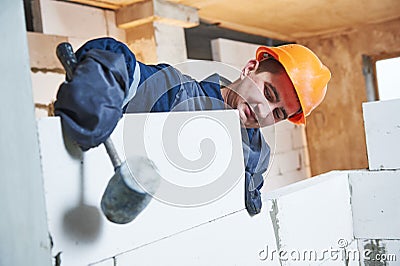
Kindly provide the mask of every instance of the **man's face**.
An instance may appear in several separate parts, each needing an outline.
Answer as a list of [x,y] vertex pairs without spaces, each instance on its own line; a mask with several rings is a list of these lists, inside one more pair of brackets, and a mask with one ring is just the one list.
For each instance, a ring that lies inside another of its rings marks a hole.
[[258,61],[251,60],[243,71],[239,84],[233,89],[236,93],[230,100],[231,107],[238,109],[241,120],[246,128],[255,128],[268,126],[283,120],[297,113],[301,107],[292,83],[285,71],[278,73],[261,72],[256,74],[256,70],[258,66]]

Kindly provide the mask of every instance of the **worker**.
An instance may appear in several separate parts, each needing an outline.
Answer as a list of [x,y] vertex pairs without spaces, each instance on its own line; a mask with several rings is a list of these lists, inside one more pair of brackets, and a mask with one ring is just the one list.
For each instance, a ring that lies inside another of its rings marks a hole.
[[267,169],[270,157],[270,149],[260,131],[260,127],[269,126],[286,119],[296,124],[305,124],[305,119],[321,102],[326,94],[327,84],[330,79],[330,72],[312,51],[305,47],[297,44],[292,44],[275,47],[262,46],[257,49],[255,58],[248,61],[237,80],[231,82],[217,74],[199,82],[183,74],[175,68],[167,64],[147,65],[136,60],[135,56],[126,45],[111,38],[102,38],[92,40],[83,45],[76,53],[78,64],[74,72],[74,77],[71,81],[62,83],[57,94],[55,105],[55,114],[61,116],[64,130],[84,151],[97,146],[108,138],[124,113],[143,112],[158,112],[237,109],[242,125],[242,137],[245,171],[245,206],[251,216],[261,211],[261,195],[260,190],[263,185],[263,174]]

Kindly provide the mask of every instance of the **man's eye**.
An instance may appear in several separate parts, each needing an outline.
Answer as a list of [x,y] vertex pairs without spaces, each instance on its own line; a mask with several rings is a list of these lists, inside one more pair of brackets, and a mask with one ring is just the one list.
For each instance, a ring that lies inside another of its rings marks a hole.
[[274,118],[279,121],[281,120],[285,120],[287,117],[287,115],[284,109],[280,108],[275,108],[273,111]]
[[265,95],[266,99],[271,102],[275,102],[274,94],[271,88],[267,85],[264,86]]

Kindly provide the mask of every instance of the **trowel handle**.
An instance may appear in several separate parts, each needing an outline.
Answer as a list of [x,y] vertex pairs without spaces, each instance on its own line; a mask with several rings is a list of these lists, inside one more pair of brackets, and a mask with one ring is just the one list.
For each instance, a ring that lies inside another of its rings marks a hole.
[[[64,42],[58,45],[56,49],[56,55],[66,71],[67,81],[71,81],[73,77],[74,72],[78,62],[76,56],[70,43]],[[121,165],[121,161],[112,141],[111,138],[107,138],[103,143],[105,147],[111,161],[115,169]]]

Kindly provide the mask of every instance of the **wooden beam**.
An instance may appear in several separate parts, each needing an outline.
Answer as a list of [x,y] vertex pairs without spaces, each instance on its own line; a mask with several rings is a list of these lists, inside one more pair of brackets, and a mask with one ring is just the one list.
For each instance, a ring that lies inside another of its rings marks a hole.
[[87,5],[101,8],[108,9],[112,9],[114,10],[119,8],[122,6],[113,3],[100,1],[94,0],[71,0],[67,2],[72,2]]
[[68,2],[73,2],[82,4],[101,8],[108,9],[116,10],[124,6],[139,2],[144,0],[65,0]]
[[157,48],[154,24],[153,22],[149,22],[151,23],[146,23],[126,30],[126,43],[128,46],[134,53],[138,61],[148,64],[156,64],[159,62],[157,54]]
[[135,27],[140,25],[145,24],[154,20],[154,6],[152,0],[148,0],[143,2],[133,4],[122,8],[116,11],[116,23],[118,27],[126,29],[128,28]]
[[202,21],[209,24],[213,24],[217,23],[219,27],[224,28],[231,30],[249,34],[266,37],[267,38],[273,38],[278,40],[293,41],[294,37],[290,35],[286,34],[283,34],[277,31],[273,31],[265,28],[261,28],[256,26],[249,26],[232,22],[225,20],[216,20],[209,17],[202,16]]
[[197,9],[179,4],[176,4],[161,0],[146,0],[123,7],[116,11],[116,22],[118,27],[126,29],[151,22],[157,21],[186,28],[197,26],[199,24],[199,20],[197,12]]

